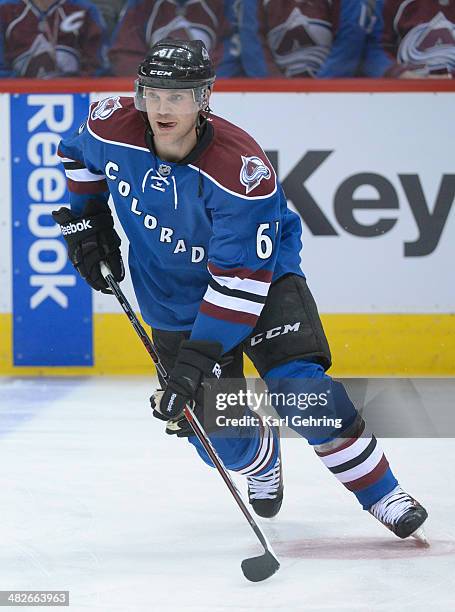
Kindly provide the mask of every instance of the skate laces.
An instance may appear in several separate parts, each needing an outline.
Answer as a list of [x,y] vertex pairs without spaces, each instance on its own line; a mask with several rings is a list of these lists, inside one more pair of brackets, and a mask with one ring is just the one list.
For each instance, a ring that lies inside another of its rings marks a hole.
[[398,485],[395,489],[375,503],[369,510],[376,518],[384,524],[394,525],[403,515],[407,511],[413,508],[415,505],[413,498],[408,494]]
[[276,497],[280,483],[281,471],[281,462],[279,456],[273,468],[262,476],[247,477],[249,493],[250,499],[273,499]]

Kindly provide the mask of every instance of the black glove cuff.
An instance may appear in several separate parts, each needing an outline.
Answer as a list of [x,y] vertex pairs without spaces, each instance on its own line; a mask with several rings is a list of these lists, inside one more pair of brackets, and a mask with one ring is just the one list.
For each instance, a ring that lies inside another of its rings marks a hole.
[[72,215],[68,216],[64,211],[69,209],[60,209],[52,214],[54,219],[60,226],[62,234],[66,242],[70,245],[80,243],[84,241],[91,236],[95,235],[107,230],[112,232],[116,235],[113,241],[113,246],[118,247],[120,244],[120,239],[114,229],[114,222],[111,213],[105,212],[91,216],[84,216],[76,217]]
[[124,269],[120,251],[121,240],[114,227],[114,220],[107,202],[101,199],[91,199],[87,203],[80,216],[75,216],[72,211],[64,207],[52,213],[54,220],[60,225],[63,236],[67,244],[69,258],[80,274],[90,286],[105,293],[110,291],[107,284],[100,271],[100,262],[105,261],[111,270],[115,280],[120,281],[124,279]]
[[221,343],[213,341],[195,340],[184,340],[180,346],[178,355],[177,364],[189,368],[198,370],[203,376],[210,377],[215,376],[219,378],[220,373],[220,367],[218,363],[222,354],[222,347]]

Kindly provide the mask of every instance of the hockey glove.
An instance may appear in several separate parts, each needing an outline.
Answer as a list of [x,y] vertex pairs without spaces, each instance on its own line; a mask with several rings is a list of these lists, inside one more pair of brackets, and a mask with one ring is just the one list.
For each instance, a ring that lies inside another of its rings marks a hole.
[[[191,427],[184,415],[173,420],[170,420],[159,411],[161,410],[160,406],[163,395],[165,391],[160,388],[155,390],[150,399],[150,404],[152,409],[152,413],[154,417],[164,421],[166,421],[166,433],[170,435],[177,435],[177,437],[187,437],[193,434]],[[195,409],[197,408],[194,402],[191,402],[191,406],[194,412],[199,413],[200,411]],[[201,415],[197,413],[198,419],[199,419]]]
[[211,387],[213,382],[221,377],[221,368],[218,362],[222,352],[222,345],[216,342],[197,340],[185,340],[181,344],[175,365],[169,376],[167,386],[163,393],[160,389],[150,398],[153,414],[158,419],[169,421],[165,432],[180,436],[189,434],[188,424],[183,414],[185,405],[194,401],[198,406],[202,406],[204,387]]
[[107,293],[111,292],[100,270],[100,264],[103,260],[109,267],[116,281],[121,281],[124,277],[124,268],[119,247],[121,242],[120,238],[114,228],[114,222],[109,206],[104,200],[94,199],[88,201],[80,217],[75,216],[70,209],[63,207],[52,213],[54,220],[60,225],[63,236],[67,244],[68,257],[79,273],[93,289]]

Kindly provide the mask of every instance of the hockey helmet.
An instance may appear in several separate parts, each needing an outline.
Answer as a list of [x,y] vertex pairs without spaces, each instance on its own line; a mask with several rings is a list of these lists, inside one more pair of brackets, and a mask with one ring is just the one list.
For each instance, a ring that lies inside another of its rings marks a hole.
[[208,105],[208,96],[215,79],[215,71],[209,55],[203,41],[199,40],[190,41],[173,39],[164,39],[153,46],[147,56],[139,66],[138,71],[138,77],[135,83],[135,104],[138,110],[145,111],[148,91],[159,89],[188,90],[192,91],[193,99],[198,110],[205,110]]

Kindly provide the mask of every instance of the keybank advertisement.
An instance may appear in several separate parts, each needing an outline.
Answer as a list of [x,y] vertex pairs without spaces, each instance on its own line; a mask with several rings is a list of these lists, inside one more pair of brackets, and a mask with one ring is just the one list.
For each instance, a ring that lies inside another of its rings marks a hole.
[[68,262],[66,248],[58,227],[53,221],[50,212],[68,203],[65,176],[56,153],[60,139],[76,130],[86,116],[88,105],[88,95],[14,95],[10,96],[11,138],[13,281],[13,341],[15,365],[60,365],[64,366],[93,365],[91,291]]

